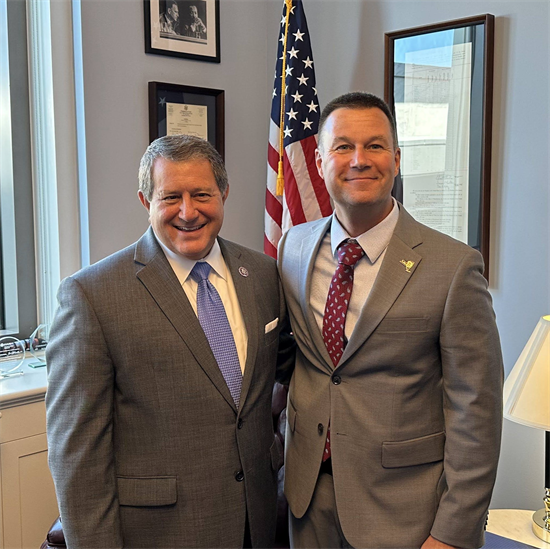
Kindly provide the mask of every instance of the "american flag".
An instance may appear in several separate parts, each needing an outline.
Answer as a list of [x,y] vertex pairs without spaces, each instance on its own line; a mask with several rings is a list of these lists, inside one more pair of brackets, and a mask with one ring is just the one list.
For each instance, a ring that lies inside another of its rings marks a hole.
[[[318,174],[315,162],[315,155],[320,109],[316,91],[313,58],[305,15],[301,0],[286,0],[284,5],[278,49],[272,102],[268,151],[268,167],[265,216],[264,253],[277,258],[277,244],[283,233],[292,226],[332,214],[330,199],[323,180]],[[284,191],[283,196],[276,196],[281,130],[283,134],[283,159]],[[281,129],[281,107],[283,62],[286,34],[285,86],[283,124]],[[289,6],[288,31],[286,18]]]

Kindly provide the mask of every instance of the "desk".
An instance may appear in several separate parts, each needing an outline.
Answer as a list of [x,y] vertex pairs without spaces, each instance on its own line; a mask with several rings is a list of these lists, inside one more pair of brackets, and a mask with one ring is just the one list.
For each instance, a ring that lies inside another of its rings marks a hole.
[[26,359],[22,367],[24,375],[1,380],[0,385],[0,549],[39,548],[51,524],[58,515],[58,510],[53,483],[47,464],[46,420],[44,398],[47,382],[46,368],[33,369],[28,366],[29,362],[36,362],[36,359]]
[[487,531],[494,534],[527,544],[540,549],[550,549],[550,544],[545,542],[536,536],[532,530],[532,516],[535,511],[527,510],[505,509],[495,509],[489,511]]

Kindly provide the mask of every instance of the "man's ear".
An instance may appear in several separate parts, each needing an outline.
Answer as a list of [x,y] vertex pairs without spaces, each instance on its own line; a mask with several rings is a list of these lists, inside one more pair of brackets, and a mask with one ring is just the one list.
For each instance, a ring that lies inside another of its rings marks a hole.
[[138,197],[143,206],[147,209],[148,213],[150,210],[150,203],[145,196],[141,190],[139,190],[138,193]]
[[321,153],[318,147],[315,151],[315,161],[318,172],[321,178],[324,179],[323,171],[322,166],[322,157]]
[[228,184],[225,191],[222,196],[222,203],[225,204],[225,202],[228,196],[229,192],[229,184]]
[[396,174],[399,172],[400,166],[401,152],[400,148],[397,148],[395,152],[395,172]]

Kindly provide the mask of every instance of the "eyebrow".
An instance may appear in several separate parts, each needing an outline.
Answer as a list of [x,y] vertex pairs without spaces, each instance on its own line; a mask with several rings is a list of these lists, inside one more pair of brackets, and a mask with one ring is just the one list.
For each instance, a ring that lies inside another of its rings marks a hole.
[[[390,142],[392,141],[391,136],[388,140],[388,137],[381,134],[380,135],[372,136],[366,142],[381,141]],[[332,143],[335,143],[339,141],[353,142],[353,139],[352,139],[345,135],[340,135],[342,136],[337,136],[333,139]]]
[[180,192],[174,189],[164,189],[158,191],[158,195],[161,196],[169,195],[174,194],[180,194]]

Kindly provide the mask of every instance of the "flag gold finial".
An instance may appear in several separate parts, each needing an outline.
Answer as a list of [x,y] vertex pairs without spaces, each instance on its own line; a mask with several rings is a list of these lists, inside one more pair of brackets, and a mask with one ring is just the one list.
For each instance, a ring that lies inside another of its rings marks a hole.
[[292,5],[292,0],[285,0],[286,10],[283,49],[282,69],[281,76],[281,92],[279,136],[279,154],[278,171],[276,189],[276,196],[282,196],[284,191],[284,173],[283,168],[284,146],[284,121],[286,89],[286,67],[287,45],[289,22]]

